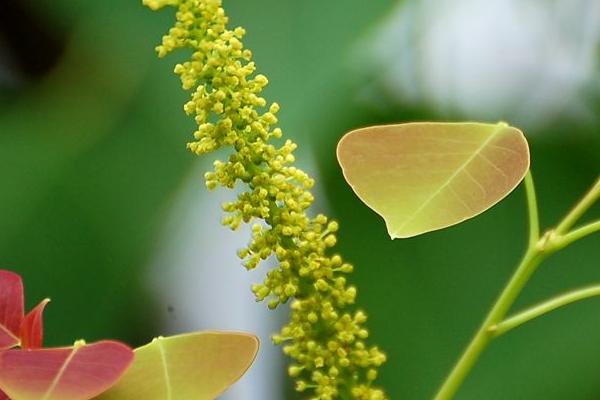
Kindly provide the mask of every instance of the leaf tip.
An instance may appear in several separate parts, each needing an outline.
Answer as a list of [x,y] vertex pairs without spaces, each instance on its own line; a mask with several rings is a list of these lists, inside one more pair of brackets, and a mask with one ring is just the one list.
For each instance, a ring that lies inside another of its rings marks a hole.
[[51,300],[47,298],[43,300],[25,316],[21,323],[20,330],[20,335],[21,341],[20,346],[24,349],[34,349],[41,348],[43,343],[43,314],[46,306]]
[[395,232],[389,225],[386,220],[386,226],[388,235],[389,235],[391,240],[399,239],[403,238]]

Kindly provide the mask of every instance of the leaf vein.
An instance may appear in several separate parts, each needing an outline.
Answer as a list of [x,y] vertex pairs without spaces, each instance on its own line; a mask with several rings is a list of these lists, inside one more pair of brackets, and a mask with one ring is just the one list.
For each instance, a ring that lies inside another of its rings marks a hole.
[[42,400],[46,400],[50,399],[65,373],[69,365],[72,361],[77,352],[78,352],[79,348],[78,346],[74,346],[71,352],[65,360],[63,364],[57,373],[43,397]]
[[397,229],[397,231],[401,231],[419,215],[423,210],[427,208],[432,201],[449,186],[452,181],[483,151],[497,136],[500,133],[505,129],[505,125],[499,125],[495,130],[474,152],[464,163],[457,168],[445,182],[426,199],[421,204]]
[[157,343],[160,352],[162,364],[163,366],[163,370],[165,381],[165,386],[167,394],[167,400],[172,400],[172,390],[169,371],[168,368],[167,361],[164,349],[162,344],[162,340],[158,338]]

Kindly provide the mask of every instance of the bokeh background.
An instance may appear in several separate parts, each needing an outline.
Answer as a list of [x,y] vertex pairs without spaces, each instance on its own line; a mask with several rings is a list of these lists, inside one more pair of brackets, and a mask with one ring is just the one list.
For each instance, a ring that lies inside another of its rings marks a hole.
[[[300,146],[299,163],[318,178],[316,211],[325,211],[341,220],[340,251],[356,265],[354,280],[359,289],[359,306],[369,311],[371,339],[390,355],[379,381],[393,399],[430,399],[511,273],[526,244],[526,216],[523,190],[519,188],[509,198],[482,216],[456,227],[407,240],[389,240],[382,220],[359,201],[343,181],[334,157],[336,141],[348,130],[371,124],[427,120],[504,120],[525,130],[530,143],[543,223],[548,226],[561,217],[598,175],[600,168],[600,3],[595,0],[330,0],[224,0],[233,24],[247,27],[246,45],[253,49],[260,71],[271,79],[267,97],[282,104],[281,126]],[[255,304],[248,286],[265,272],[245,273],[234,254],[247,238],[247,233],[232,233],[219,226],[219,202],[235,194],[224,192],[208,195],[201,178],[212,159],[195,159],[184,149],[194,124],[181,111],[186,98],[172,69],[179,56],[159,62],[153,49],[172,22],[173,12],[152,13],[136,1],[38,0],[0,0],[0,267],[23,274],[29,307],[45,296],[53,300],[46,313],[46,344],[67,344],[78,338],[94,340],[110,336],[139,346],[157,335],[209,328],[252,330],[264,337],[258,364],[224,399],[293,399],[279,352],[267,338],[282,322],[287,311],[267,312],[263,304]],[[600,300],[592,299],[552,313],[501,338],[488,349],[456,398],[460,399],[553,399],[591,400],[600,398]],[[577,244],[543,264],[518,302],[518,308],[576,286],[600,281],[600,235]],[[600,206],[587,218],[600,217]]]

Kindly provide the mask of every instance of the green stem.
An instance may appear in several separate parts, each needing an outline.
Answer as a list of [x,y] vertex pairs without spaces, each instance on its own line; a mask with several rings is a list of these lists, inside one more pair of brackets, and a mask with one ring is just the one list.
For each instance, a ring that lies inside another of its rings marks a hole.
[[569,213],[555,229],[556,234],[561,235],[566,233],[579,219],[600,197],[600,176],[597,180],[593,186],[583,198]]
[[537,199],[533,178],[530,169],[525,178],[525,187],[527,198],[529,221],[529,246],[532,247],[538,242],[540,233]]
[[600,231],[600,221],[595,221],[574,230],[562,236],[558,237],[554,239],[554,244],[557,248],[561,249],[587,236]]
[[435,400],[447,400],[452,399],[466,377],[482,352],[495,335],[490,331],[490,327],[499,323],[504,317],[543,258],[543,254],[534,246],[529,249],[507,285],[501,294],[470,343],[440,389],[435,397]]
[[448,400],[452,399],[485,348],[496,335],[491,328],[498,325],[502,321],[509,310],[538,266],[545,257],[576,240],[600,229],[596,222],[569,233],[569,230],[579,219],[600,197],[600,176],[592,188],[562,221],[557,225],[556,229],[550,231],[543,237],[539,238],[539,221],[536,197],[532,178],[529,171],[525,179],[529,219],[529,246],[524,257],[506,286],[489,312],[481,326],[446,379],[436,395],[434,400]]
[[532,307],[525,310],[497,324],[490,327],[490,331],[495,338],[531,320],[541,316],[554,310],[577,301],[593,297],[600,296],[600,285],[596,285],[589,287],[580,289],[569,292]]

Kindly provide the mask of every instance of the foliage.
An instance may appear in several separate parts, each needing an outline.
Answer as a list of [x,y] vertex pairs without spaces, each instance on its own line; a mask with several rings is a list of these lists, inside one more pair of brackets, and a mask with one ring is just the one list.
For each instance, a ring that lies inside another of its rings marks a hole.
[[121,343],[107,340],[89,344],[79,340],[72,347],[50,348],[41,348],[43,333],[42,313],[49,300],[44,300],[27,315],[23,315],[24,293],[21,277],[13,272],[0,270],[0,330],[3,347],[0,351],[0,400],[87,400],[93,398],[118,400],[163,398],[199,398],[209,400],[215,398],[243,375],[253,362],[258,348],[258,340],[254,335],[222,332],[200,332],[156,339],[149,344],[138,349],[134,352],[127,346]]
[[[393,217],[400,213],[400,227],[418,225],[412,234],[427,232],[432,227],[437,228],[461,222],[464,218],[456,218],[456,202],[447,198],[437,203],[447,190],[470,212],[479,203],[479,212],[474,212],[472,216],[488,208],[507,194],[523,177],[529,166],[529,155],[527,143],[518,130],[509,131],[506,125],[462,124],[437,123],[433,124],[410,124],[368,128],[347,134],[340,143],[338,155],[348,181],[367,204],[387,204]],[[529,244],[526,252],[513,275],[464,352],[436,395],[435,400],[448,400],[452,399],[483,351],[493,339],[531,320],[565,305],[584,299],[600,295],[600,285],[574,290],[508,317],[506,315],[539,265],[549,256],[579,240],[600,231],[600,219],[577,228],[572,228],[600,197],[600,177],[591,189],[557,225],[541,236],[536,195],[532,177],[529,172],[525,178],[529,217]],[[467,174],[471,184],[453,185],[461,175],[466,173],[476,157],[482,157],[486,149],[496,156],[485,161],[489,168],[477,168],[477,175]],[[443,144],[449,140],[462,145],[474,141],[473,149],[464,160],[456,163],[448,162],[457,154],[448,152]],[[425,198],[415,202],[408,209],[402,206],[407,187],[407,175],[411,189],[425,193]],[[421,221],[416,217],[426,207],[435,209]],[[423,173],[423,179],[416,178],[425,169],[442,172],[441,180],[431,171]],[[496,193],[497,199],[485,201],[489,192]],[[365,135],[373,139],[374,146],[367,145],[364,140]],[[445,223],[436,226],[440,213],[446,218]],[[495,142],[499,137],[506,142],[501,145]],[[430,146],[428,140],[437,142],[437,146]],[[362,190],[366,185],[368,189],[366,197]],[[418,157],[418,162],[414,162],[412,155]],[[423,225],[413,224],[414,219]]]
[[497,125],[470,123],[445,124],[441,123],[412,123],[359,129],[344,136],[338,146],[338,157],[346,178],[358,196],[385,219],[391,238],[404,238],[453,225],[475,216],[491,207],[511,192],[525,176],[529,167],[529,153],[526,140],[520,131],[503,123]]
[[26,350],[10,350],[0,353],[0,363],[2,370],[0,377],[0,388],[13,400],[86,400],[100,394],[112,386],[129,366],[133,360],[133,355],[130,348],[120,343],[112,341],[104,341],[88,344],[82,341],[78,341],[72,347]]
[[100,396],[97,400],[138,400],[190,399],[209,400],[218,397],[234,382],[240,378],[254,361],[258,348],[258,341],[255,336],[241,333],[201,332],[164,338],[157,338],[147,345],[135,350],[135,362],[118,383],[107,392]]
[[[13,400],[86,400],[103,392],[117,381],[133,361],[133,353],[129,347],[115,341],[103,341],[89,345],[82,341],[77,341],[73,347],[41,349],[43,334],[42,311],[49,300],[44,300],[28,314],[24,316],[24,290],[22,281],[20,276],[9,271],[0,271],[0,331],[2,335],[3,350],[0,354],[0,389]],[[21,350],[10,350],[19,345]]]

